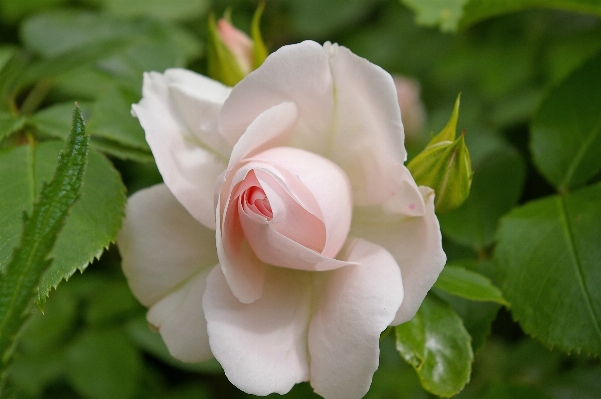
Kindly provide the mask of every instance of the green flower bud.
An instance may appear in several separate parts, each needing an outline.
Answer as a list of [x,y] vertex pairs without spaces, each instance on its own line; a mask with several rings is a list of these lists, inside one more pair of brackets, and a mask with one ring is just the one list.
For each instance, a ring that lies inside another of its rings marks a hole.
[[418,185],[431,187],[435,192],[435,207],[437,213],[449,212],[460,206],[468,198],[473,174],[469,152],[465,144],[463,132],[456,140],[456,126],[458,117],[459,99],[458,95],[453,113],[448,123],[439,134],[434,137],[422,152],[409,162],[407,166]]
[[259,67],[267,57],[267,50],[263,42],[260,31],[260,19],[265,5],[261,3],[254,14],[251,26],[251,38],[243,32],[234,27],[227,16],[216,22],[212,14],[209,18],[208,65],[208,75],[212,78],[232,87],[241,80],[253,70]]

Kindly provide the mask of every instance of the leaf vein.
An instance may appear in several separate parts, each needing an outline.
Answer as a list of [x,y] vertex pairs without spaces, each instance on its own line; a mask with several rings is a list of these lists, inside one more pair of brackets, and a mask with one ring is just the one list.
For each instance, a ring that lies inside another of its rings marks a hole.
[[575,265],[575,272],[580,290],[584,297],[587,309],[591,316],[595,330],[601,340],[601,327],[599,323],[599,318],[595,311],[591,301],[590,295],[586,286],[584,279],[581,261],[576,250],[576,247],[568,215],[568,210],[563,196],[560,196],[559,200],[560,202],[559,211],[566,238],[568,245],[568,249],[573,261],[572,263]]

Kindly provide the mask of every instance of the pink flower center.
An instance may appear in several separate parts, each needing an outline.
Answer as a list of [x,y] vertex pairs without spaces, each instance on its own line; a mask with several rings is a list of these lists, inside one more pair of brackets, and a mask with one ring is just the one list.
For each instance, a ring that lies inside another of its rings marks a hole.
[[267,220],[271,220],[273,218],[273,214],[271,206],[269,200],[266,195],[264,191],[261,187],[256,186],[252,186],[244,192],[243,199],[246,203],[249,209],[250,209],[255,213],[266,218]]

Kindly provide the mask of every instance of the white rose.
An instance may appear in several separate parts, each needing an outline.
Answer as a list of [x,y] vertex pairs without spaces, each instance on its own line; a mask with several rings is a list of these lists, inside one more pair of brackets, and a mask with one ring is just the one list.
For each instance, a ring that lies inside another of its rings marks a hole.
[[433,203],[433,190],[417,186],[405,166],[402,124],[393,80],[387,72],[337,45],[305,42],[284,47],[268,57],[264,64],[231,89],[202,76],[179,69],[145,75],[142,101],[132,107],[142,125],[165,183],[139,192],[130,197],[123,229],[118,238],[125,273],[136,297],[149,308],[147,320],[158,328],[173,357],[194,363],[216,356],[230,381],[249,394],[287,393],[295,383],[309,380],[316,392],[326,398],[360,398],[368,391],[379,357],[379,335],[387,326],[400,324],[412,318],[446,262]]

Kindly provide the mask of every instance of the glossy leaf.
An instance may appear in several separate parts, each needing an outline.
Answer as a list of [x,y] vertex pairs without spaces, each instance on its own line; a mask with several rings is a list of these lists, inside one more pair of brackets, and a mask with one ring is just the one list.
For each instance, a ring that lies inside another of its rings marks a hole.
[[511,209],[517,202],[520,197],[525,177],[525,165],[520,154],[507,144],[500,143],[494,145],[480,154],[474,161],[474,174],[469,197],[459,208],[452,212],[439,215],[439,219],[443,233],[449,238],[456,242],[470,247],[477,251],[484,249],[493,243],[499,218]]
[[[125,203],[124,188],[118,173],[104,156],[94,151],[90,151],[87,171],[82,188],[82,199],[71,209],[70,216],[51,253],[54,261],[41,280],[39,300],[42,304],[50,290],[78,270],[82,270],[113,241],[120,227]],[[0,201],[0,214],[4,216],[1,226],[0,267],[4,265],[10,256],[12,248],[16,245],[21,229],[21,210],[31,208],[35,194],[39,192],[43,181],[48,181],[55,167],[57,154],[62,145],[60,141],[53,141],[32,146],[22,146],[11,148],[0,155],[0,178],[9,184],[1,186],[6,190]]]
[[601,3],[595,0],[468,0],[465,5],[463,11],[463,15],[459,23],[460,27],[465,27],[485,19],[496,16],[513,12],[534,8],[550,8],[565,11],[587,13],[601,16]]
[[601,247],[598,242],[601,235],[601,185],[596,185],[562,196],[554,196],[531,202],[515,210],[502,219],[498,234],[498,243],[495,253],[498,265],[498,273],[503,292],[512,305],[512,314],[526,332],[542,341],[546,345],[552,347],[556,346],[566,351],[601,354],[601,271]]
[[486,277],[478,273],[469,270],[463,267],[451,264],[447,264],[438,278],[434,286],[436,288],[457,296],[476,301],[491,302],[495,302],[507,306],[509,305],[503,296],[501,291]]
[[601,53],[598,54],[575,71],[557,87],[551,91],[543,101],[532,123],[531,132],[531,148],[534,162],[545,177],[561,191],[573,188],[585,183],[601,170],[601,112],[601,78],[599,74],[601,67]]
[[461,319],[446,302],[432,295],[428,295],[413,319],[396,327],[396,335],[397,349],[401,355],[416,371],[424,388],[430,392],[439,396],[450,397],[461,391],[470,378],[473,354],[469,335],[462,323]]
[[[472,346],[474,353],[483,347],[486,338],[491,334],[492,323],[495,319],[501,305],[493,302],[483,302],[466,299],[446,292],[434,287],[434,292],[449,303],[461,318],[465,327],[472,339]],[[457,265],[486,277],[492,280],[494,273],[494,262],[485,260],[467,259],[453,262],[454,265]]]
[[59,155],[58,164],[54,169],[54,176],[49,184],[44,184],[29,216],[23,217],[24,226],[22,235],[9,263],[3,269],[0,292],[0,371],[3,375],[10,357],[17,334],[25,320],[25,316],[41,278],[52,262],[51,253],[59,233],[63,227],[69,211],[80,196],[80,189],[83,183],[88,159],[89,136],[85,134],[84,122],[80,112],[76,107],[73,117],[73,127],[63,151]]

